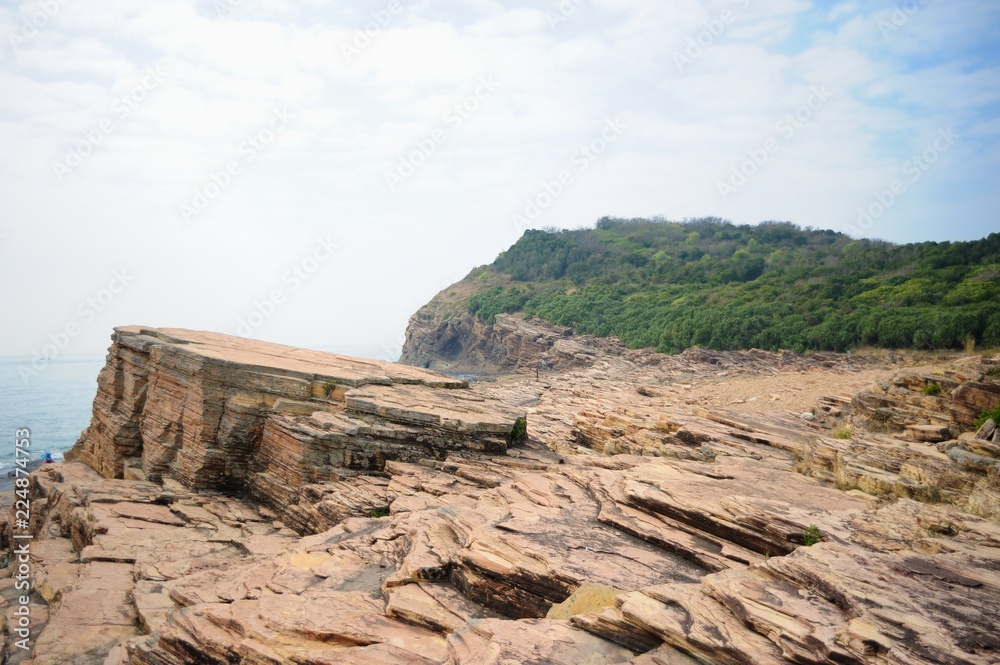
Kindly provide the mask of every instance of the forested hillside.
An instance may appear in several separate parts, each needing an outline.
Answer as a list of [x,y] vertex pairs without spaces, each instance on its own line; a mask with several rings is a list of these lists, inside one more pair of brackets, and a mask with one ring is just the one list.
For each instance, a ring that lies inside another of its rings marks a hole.
[[518,312],[595,336],[618,336],[630,347],[654,347],[661,352],[678,352],[693,345],[722,350],[741,349],[844,350],[861,345],[901,348],[947,348],[1000,346],[1000,233],[978,241],[896,245],[880,241],[857,240],[835,232],[799,228],[793,224],[768,222],[755,226],[738,226],[713,218],[680,223],[602,218],[594,229],[563,231],[529,231],[491,265],[476,270],[468,277],[482,286],[467,302],[468,310],[488,323],[500,312]]

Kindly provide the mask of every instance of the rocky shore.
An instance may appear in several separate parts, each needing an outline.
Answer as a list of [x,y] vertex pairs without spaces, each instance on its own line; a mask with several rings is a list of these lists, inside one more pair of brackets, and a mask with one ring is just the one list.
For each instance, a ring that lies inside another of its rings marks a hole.
[[[313,352],[192,331],[119,328],[100,378],[92,422],[63,464],[46,465],[31,476],[31,649],[19,650],[9,629],[17,623],[16,561],[8,554],[0,585],[6,605],[4,655],[10,663],[123,663],[428,664],[530,663],[671,665],[697,663],[997,663],[1000,650],[1000,436],[990,422],[976,431],[974,416],[1000,402],[1000,358],[951,358],[920,366],[901,358],[818,355],[689,352],[675,357],[626,350],[528,322],[498,318],[498,327],[450,356],[448,368],[504,370],[506,375],[473,385],[426,369]],[[445,367],[427,339],[415,332],[403,357],[422,366]],[[15,528],[8,520],[0,544],[10,553]],[[503,360],[480,341],[504,338]]]

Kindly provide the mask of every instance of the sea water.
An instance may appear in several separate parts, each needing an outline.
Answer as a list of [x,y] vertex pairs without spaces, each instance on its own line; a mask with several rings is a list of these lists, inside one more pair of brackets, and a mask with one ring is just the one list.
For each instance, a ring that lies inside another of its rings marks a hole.
[[30,368],[29,359],[0,358],[0,471],[12,467],[15,459],[15,431],[27,427],[31,433],[31,446],[30,459],[39,459],[47,450],[56,461],[73,445],[90,422],[93,401],[97,390],[97,377],[105,361],[103,357],[73,360],[53,359],[35,374],[25,378],[18,368]]
[[[70,449],[90,422],[93,402],[96,395],[98,374],[106,362],[103,356],[78,359],[54,359],[31,375],[26,377],[32,367],[29,359],[4,357],[0,356],[0,474],[12,467],[15,459],[15,431],[27,427],[31,432],[31,459],[39,459],[43,453],[49,452],[56,461],[62,460],[62,453]],[[390,359],[384,346],[356,345],[324,349],[333,352],[382,360]]]

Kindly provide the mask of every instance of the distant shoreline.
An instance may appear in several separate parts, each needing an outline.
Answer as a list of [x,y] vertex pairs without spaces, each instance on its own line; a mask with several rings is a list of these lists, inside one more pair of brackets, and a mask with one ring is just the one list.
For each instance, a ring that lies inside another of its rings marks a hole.
[[[104,362],[106,359],[106,355],[100,355],[60,356],[54,357],[47,362],[49,363],[59,363],[63,364]],[[0,355],[0,365],[8,365],[30,363],[35,359],[30,356],[20,356]]]

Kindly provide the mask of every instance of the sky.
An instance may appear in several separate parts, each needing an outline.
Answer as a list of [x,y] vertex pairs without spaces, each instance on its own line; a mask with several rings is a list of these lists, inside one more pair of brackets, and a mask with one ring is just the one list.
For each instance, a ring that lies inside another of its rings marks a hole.
[[718,216],[740,224],[776,220],[898,242],[969,240],[1000,230],[1000,5],[996,1],[616,0],[347,0],[120,0],[0,2],[0,355],[30,358],[39,371],[49,359],[103,354],[114,326],[134,324],[211,330],[293,345],[390,358],[398,353],[409,316],[442,289],[512,245],[526,228],[592,226],[601,216],[685,218]]

